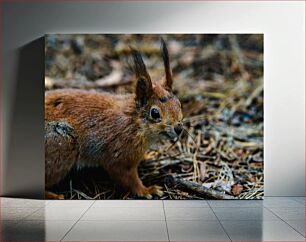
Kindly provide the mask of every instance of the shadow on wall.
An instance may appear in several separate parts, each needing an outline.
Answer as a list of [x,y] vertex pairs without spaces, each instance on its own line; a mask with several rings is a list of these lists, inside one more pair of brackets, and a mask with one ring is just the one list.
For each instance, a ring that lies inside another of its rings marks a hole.
[[44,114],[44,108],[43,104],[44,100],[44,37],[41,37],[18,49],[18,61],[17,72],[13,90],[14,96],[10,98],[11,104],[9,130],[7,139],[8,143],[7,154],[3,171],[4,179],[3,195],[11,197],[38,198],[44,198],[44,188],[44,124],[43,120]]

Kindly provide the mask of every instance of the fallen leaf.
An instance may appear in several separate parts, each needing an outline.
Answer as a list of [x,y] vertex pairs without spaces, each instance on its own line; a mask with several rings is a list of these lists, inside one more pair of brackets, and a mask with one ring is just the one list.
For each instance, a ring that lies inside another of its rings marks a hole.
[[243,188],[243,186],[239,184],[235,184],[234,186],[233,184],[232,190],[232,194],[236,196],[237,196],[242,192]]

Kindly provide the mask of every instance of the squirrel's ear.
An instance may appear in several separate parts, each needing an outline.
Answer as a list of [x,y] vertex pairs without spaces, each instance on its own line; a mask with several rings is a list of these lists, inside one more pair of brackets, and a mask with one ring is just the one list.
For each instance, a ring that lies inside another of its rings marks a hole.
[[149,80],[143,77],[141,77],[137,80],[135,93],[136,95],[136,103],[137,107],[143,107],[147,104],[153,93],[153,89],[151,80]]
[[151,97],[153,93],[153,88],[152,84],[151,79],[147,71],[141,55],[138,51],[130,47],[131,49],[132,54],[134,63],[134,70],[137,78],[135,91],[136,97],[136,103],[138,107],[142,107],[146,105],[148,101]]
[[165,41],[161,37],[161,51],[163,59],[164,66],[166,79],[164,85],[166,89],[171,90],[172,90],[172,86],[173,82],[171,70],[170,65],[169,56],[167,48]]

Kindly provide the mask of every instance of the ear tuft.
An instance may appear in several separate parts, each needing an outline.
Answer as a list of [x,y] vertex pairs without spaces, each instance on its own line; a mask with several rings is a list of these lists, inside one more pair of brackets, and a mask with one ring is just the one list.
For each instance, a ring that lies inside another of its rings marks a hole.
[[141,55],[140,52],[130,46],[131,51],[133,59],[133,67],[135,74],[137,78],[144,77],[148,79],[149,80],[151,80]]
[[164,65],[166,80],[164,85],[167,90],[172,90],[172,86],[173,82],[172,74],[170,66],[169,56],[167,47],[165,42],[163,38],[161,38],[161,51],[164,64]]
[[135,91],[136,97],[136,105],[138,108],[143,107],[147,104],[153,93],[153,88],[152,84],[151,79],[147,71],[146,67],[144,63],[141,55],[140,52],[131,47],[130,48],[132,53],[134,65],[134,69],[136,77],[137,78]]

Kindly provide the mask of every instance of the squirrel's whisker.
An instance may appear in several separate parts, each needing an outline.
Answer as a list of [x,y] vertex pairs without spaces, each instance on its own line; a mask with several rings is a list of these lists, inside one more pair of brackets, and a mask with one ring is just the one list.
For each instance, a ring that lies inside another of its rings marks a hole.
[[182,131],[177,138],[174,143],[173,143],[167,148],[165,152],[168,152],[180,139],[183,133]]
[[194,140],[194,138],[185,127],[182,127],[182,128],[192,140],[196,146],[195,138]]

